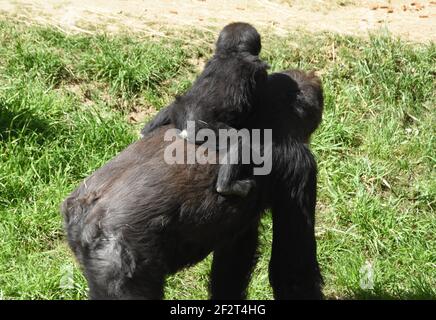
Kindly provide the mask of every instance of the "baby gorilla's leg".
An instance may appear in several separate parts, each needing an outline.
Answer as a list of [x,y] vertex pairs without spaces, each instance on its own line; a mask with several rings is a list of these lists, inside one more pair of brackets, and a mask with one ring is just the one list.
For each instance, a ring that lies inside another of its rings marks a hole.
[[[216,186],[216,191],[223,195],[233,195],[242,197],[246,197],[251,190],[255,187],[256,183],[254,179],[241,179],[241,175],[243,167],[242,160],[242,143],[241,139],[238,139],[238,143],[235,143],[230,146],[230,150],[225,155],[228,161],[220,165]],[[232,163],[232,159],[236,159],[238,160],[236,164]]]

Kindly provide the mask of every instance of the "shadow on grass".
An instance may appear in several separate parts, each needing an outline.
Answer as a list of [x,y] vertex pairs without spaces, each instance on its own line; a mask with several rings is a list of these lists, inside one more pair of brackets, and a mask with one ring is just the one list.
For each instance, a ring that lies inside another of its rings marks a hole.
[[22,110],[18,112],[9,111],[6,104],[0,101],[0,141],[4,141],[16,138],[23,135],[28,135],[32,133],[42,136],[49,136],[49,131],[52,127],[49,122],[43,119],[38,118],[32,111],[28,110]]

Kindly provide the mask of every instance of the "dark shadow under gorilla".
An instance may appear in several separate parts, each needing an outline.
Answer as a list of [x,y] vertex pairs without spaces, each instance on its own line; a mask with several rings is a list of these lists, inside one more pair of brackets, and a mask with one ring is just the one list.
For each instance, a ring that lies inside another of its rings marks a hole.
[[[90,290],[90,299],[159,299],[163,297],[164,280],[167,275],[200,261],[213,251],[210,291],[212,299],[245,299],[247,287],[256,259],[259,220],[264,210],[271,207],[273,216],[273,242],[269,273],[275,299],[317,299],[322,297],[321,288],[322,280],[317,262],[314,228],[316,193],[316,163],[305,142],[320,123],[322,111],[322,90],[318,77],[297,71],[269,75],[267,93],[261,109],[251,121],[249,128],[273,128],[273,163],[271,175],[255,177],[257,186],[244,198],[223,196],[214,191],[219,165],[166,164],[163,159],[164,151],[170,142],[164,142],[163,135],[170,127],[162,127],[129,146],[116,157],[85,180],[64,202],[62,207],[69,244],[83,268]],[[187,144],[185,140],[179,139],[176,143]]]

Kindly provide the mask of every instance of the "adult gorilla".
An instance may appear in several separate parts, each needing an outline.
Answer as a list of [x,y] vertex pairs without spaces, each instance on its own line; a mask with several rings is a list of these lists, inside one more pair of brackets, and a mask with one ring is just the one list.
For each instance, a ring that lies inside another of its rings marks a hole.
[[[90,290],[90,299],[162,299],[165,276],[198,262],[214,251],[210,289],[212,299],[241,299],[246,297],[246,290],[256,259],[259,220],[264,210],[271,207],[273,216],[273,240],[270,264],[270,281],[276,299],[316,299],[322,297],[321,288],[322,281],[316,257],[316,244],[314,234],[314,220],[316,197],[316,163],[306,144],[311,134],[320,124],[323,104],[321,84],[316,76],[295,70],[269,75],[262,108],[246,127],[273,130],[272,173],[266,176],[255,176],[256,185],[246,197],[225,197],[217,193],[215,186],[219,166],[210,164],[167,164],[163,160],[165,149],[171,142],[165,142],[163,138],[168,126],[159,128],[130,146],[84,181],[63,203],[62,207],[69,244],[83,268]],[[176,143],[185,144],[180,138]]]

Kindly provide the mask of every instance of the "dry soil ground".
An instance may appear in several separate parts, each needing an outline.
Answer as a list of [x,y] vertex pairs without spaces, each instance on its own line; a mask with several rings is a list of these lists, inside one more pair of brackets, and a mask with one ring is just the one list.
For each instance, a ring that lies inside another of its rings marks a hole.
[[300,28],[315,31],[328,31],[346,34],[363,34],[380,29],[387,29],[394,34],[411,41],[424,42],[436,40],[436,1],[408,1],[394,0],[390,1],[314,0],[305,1],[297,0],[278,0],[274,1],[262,0],[178,0],[172,1],[140,0],[119,1],[113,0],[86,0],[64,1],[49,0],[21,1],[0,1],[0,15],[4,15],[28,22],[35,22],[54,25],[68,32],[93,32],[96,26],[108,32],[115,32],[127,28],[133,31],[143,31],[159,34],[159,27],[181,27],[188,26],[200,28],[219,27],[231,21],[247,21],[260,28],[267,27],[281,35],[291,29]]

